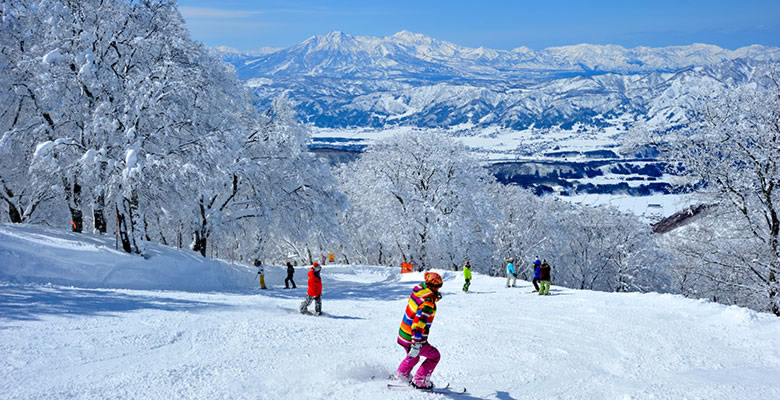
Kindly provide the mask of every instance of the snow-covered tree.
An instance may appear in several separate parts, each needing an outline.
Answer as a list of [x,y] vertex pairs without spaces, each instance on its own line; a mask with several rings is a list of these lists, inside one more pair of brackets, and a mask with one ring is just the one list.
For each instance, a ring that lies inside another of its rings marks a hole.
[[343,167],[339,176],[342,189],[349,199],[351,207],[346,219],[353,236],[350,248],[355,249],[354,258],[368,257],[364,261],[394,265],[406,260],[422,270],[433,267],[446,268],[462,265],[466,257],[472,257],[472,264],[485,262],[485,258],[473,256],[488,253],[479,249],[486,247],[486,240],[493,228],[486,223],[493,203],[489,200],[488,183],[493,180],[464,147],[439,135],[414,132],[394,136],[378,142],[366,151],[360,159]]
[[[780,270],[780,193],[780,171],[777,164],[780,159],[780,82],[777,67],[764,76],[758,74],[752,83],[703,96],[694,108],[690,110],[690,127],[685,131],[655,139],[670,164],[681,171],[691,184],[697,184],[702,203],[718,205],[697,221],[697,225],[686,230],[687,234],[678,238],[685,243],[678,247],[692,264],[690,268],[705,279],[698,284],[698,292],[723,302],[744,305],[780,315],[780,286],[777,281]],[[709,288],[704,287],[705,280],[711,282]]]
[[0,198],[3,211],[2,219],[15,223],[47,221],[43,218],[35,219],[36,212],[54,196],[52,188],[42,186],[30,178],[28,169],[38,144],[52,138],[50,130],[54,124],[52,112],[47,109],[37,84],[43,65],[58,59],[58,52],[48,52],[40,44],[44,42],[46,29],[31,28],[51,25],[51,14],[53,10],[39,8],[34,2],[12,1],[3,1],[0,10]]
[[[12,222],[24,222],[45,200],[69,214],[76,232],[91,221],[95,231],[105,232],[115,220],[124,251],[143,253],[145,240],[167,241],[175,231],[195,237],[194,248],[205,256],[209,238],[222,241],[222,246],[240,246],[246,257],[265,245],[253,242],[260,237],[284,238],[297,244],[326,246],[322,232],[337,232],[333,227],[340,199],[328,169],[307,151],[308,133],[298,127],[278,101],[269,117],[259,116],[248,90],[237,78],[234,69],[221,62],[217,56],[190,39],[173,0],[126,1],[76,0],[42,0],[25,2],[3,1],[0,39],[3,67],[0,100],[4,106],[0,121],[3,157],[0,178],[5,213]],[[293,229],[297,218],[316,225],[316,229]]]
[[[190,40],[173,2],[163,0],[139,2],[52,1],[48,8],[55,14],[48,25],[30,27],[44,30],[45,39],[39,45],[48,51],[36,86],[42,108],[52,116],[44,127],[52,138],[37,151],[32,170],[35,179],[60,183],[77,230],[81,228],[83,187],[89,188],[96,231],[105,231],[106,208],[114,209],[124,250],[141,253],[144,241],[149,239],[149,214],[157,209],[151,201],[157,199],[184,159],[192,163],[214,134],[200,130],[199,107],[202,98],[211,100],[201,78],[204,74],[204,50]],[[216,106],[209,104],[202,109]]]
[[556,213],[550,213],[552,205],[549,199],[537,197],[529,191],[515,186],[508,186],[497,184],[491,188],[496,208],[500,213],[497,219],[493,222],[495,227],[495,235],[492,241],[495,253],[492,258],[496,261],[492,273],[504,274],[503,261],[511,257],[515,258],[515,264],[522,279],[531,279],[534,271],[529,268],[535,257],[544,254],[544,244],[549,240],[555,240],[554,236],[558,234],[557,229],[552,228],[551,219]]
[[[205,254],[205,241],[214,230],[219,230],[220,239],[237,241],[254,256],[294,253],[307,255],[308,261],[312,259],[312,251],[320,253],[338,242],[341,234],[336,222],[344,201],[327,166],[308,151],[309,133],[295,121],[295,117],[286,97],[282,96],[274,101],[270,110],[262,118],[247,110],[245,117],[246,129],[234,136],[239,139],[238,148],[227,157],[219,158],[220,163],[212,168],[223,171],[214,177],[216,184],[207,190],[200,188],[196,210],[195,249]],[[248,90],[237,87],[232,93],[244,93],[247,100],[244,104],[251,106]]]
[[[574,205],[553,197],[537,197],[528,191],[510,186],[498,186],[496,190],[501,218],[494,222],[497,228],[494,240],[495,260],[502,261],[513,256],[521,278],[530,280],[533,275],[532,263],[536,256],[546,259],[552,266],[555,284],[567,287],[611,291],[667,291],[671,288],[668,267],[669,261],[650,233],[650,227],[642,223],[633,215],[627,215],[611,208]],[[503,273],[503,264],[498,262],[494,272]]]

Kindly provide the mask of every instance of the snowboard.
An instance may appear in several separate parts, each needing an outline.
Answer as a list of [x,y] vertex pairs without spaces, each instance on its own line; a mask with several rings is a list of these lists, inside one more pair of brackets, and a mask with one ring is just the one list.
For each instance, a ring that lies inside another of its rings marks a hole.
[[468,394],[466,387],[460,388],[452,388],[449,383],[442,387],[436,387],[429,389],[417,388],[409,384],[403,383],[388,383],[387,387],[392,390],[406,390],[410,391],[414,390],[418,391],[445,394]]

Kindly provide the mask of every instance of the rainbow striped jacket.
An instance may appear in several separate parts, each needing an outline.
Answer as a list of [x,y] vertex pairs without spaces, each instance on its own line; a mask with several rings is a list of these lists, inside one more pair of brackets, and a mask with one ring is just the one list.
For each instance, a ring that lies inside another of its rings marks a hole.
[[426,287],[425,282],[414,287],[404,314],[399,331],[398,343],[404,346],[409,346],[413,343],[418,342],[426,342],[436,311],[436,294],[430,289]]

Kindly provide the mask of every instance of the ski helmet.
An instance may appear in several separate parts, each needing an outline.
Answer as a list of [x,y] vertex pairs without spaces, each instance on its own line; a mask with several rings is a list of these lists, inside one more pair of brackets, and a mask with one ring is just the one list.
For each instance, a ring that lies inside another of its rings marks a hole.
[[426,286],[432,289],[437,289],[441,287],[443,282],[441,277],[438,273],[432,272],[426,272],[424,276]]

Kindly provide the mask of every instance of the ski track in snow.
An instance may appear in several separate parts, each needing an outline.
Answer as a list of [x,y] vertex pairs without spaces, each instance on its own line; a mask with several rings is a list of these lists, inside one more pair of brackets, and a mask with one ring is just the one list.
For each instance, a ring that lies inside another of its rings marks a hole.
[[[447,399],[711,399],[780,399],[780,319],[770,315],[672,295],[579,291],[553,287],[552,296],[537,296],[526,281],[517,288],[504,288],[505,279],[475,274],[469,294],[461,292],[461,273],[443,272],[445,284],[429,340],[443,355],[433,377],[434,383],[469,389],[464,395],[388,390],[386,377],[392,373],[405,355],[395,339],[410,290],[421,275],[400,277],[396,270],[375,266],[324,266],[323,316],[301,315],[296,311],[305,294],[305,268],[296,269],[296,290],[283,290],[284,268],[267,265],[269,290],[251,290],[253,270],[243,270],[247,289],[214,292],[106,289],[0,282],[0,399]],[[0,278],[12,269],[0,265]],[[0,255],[14,252],[0,244]]]

